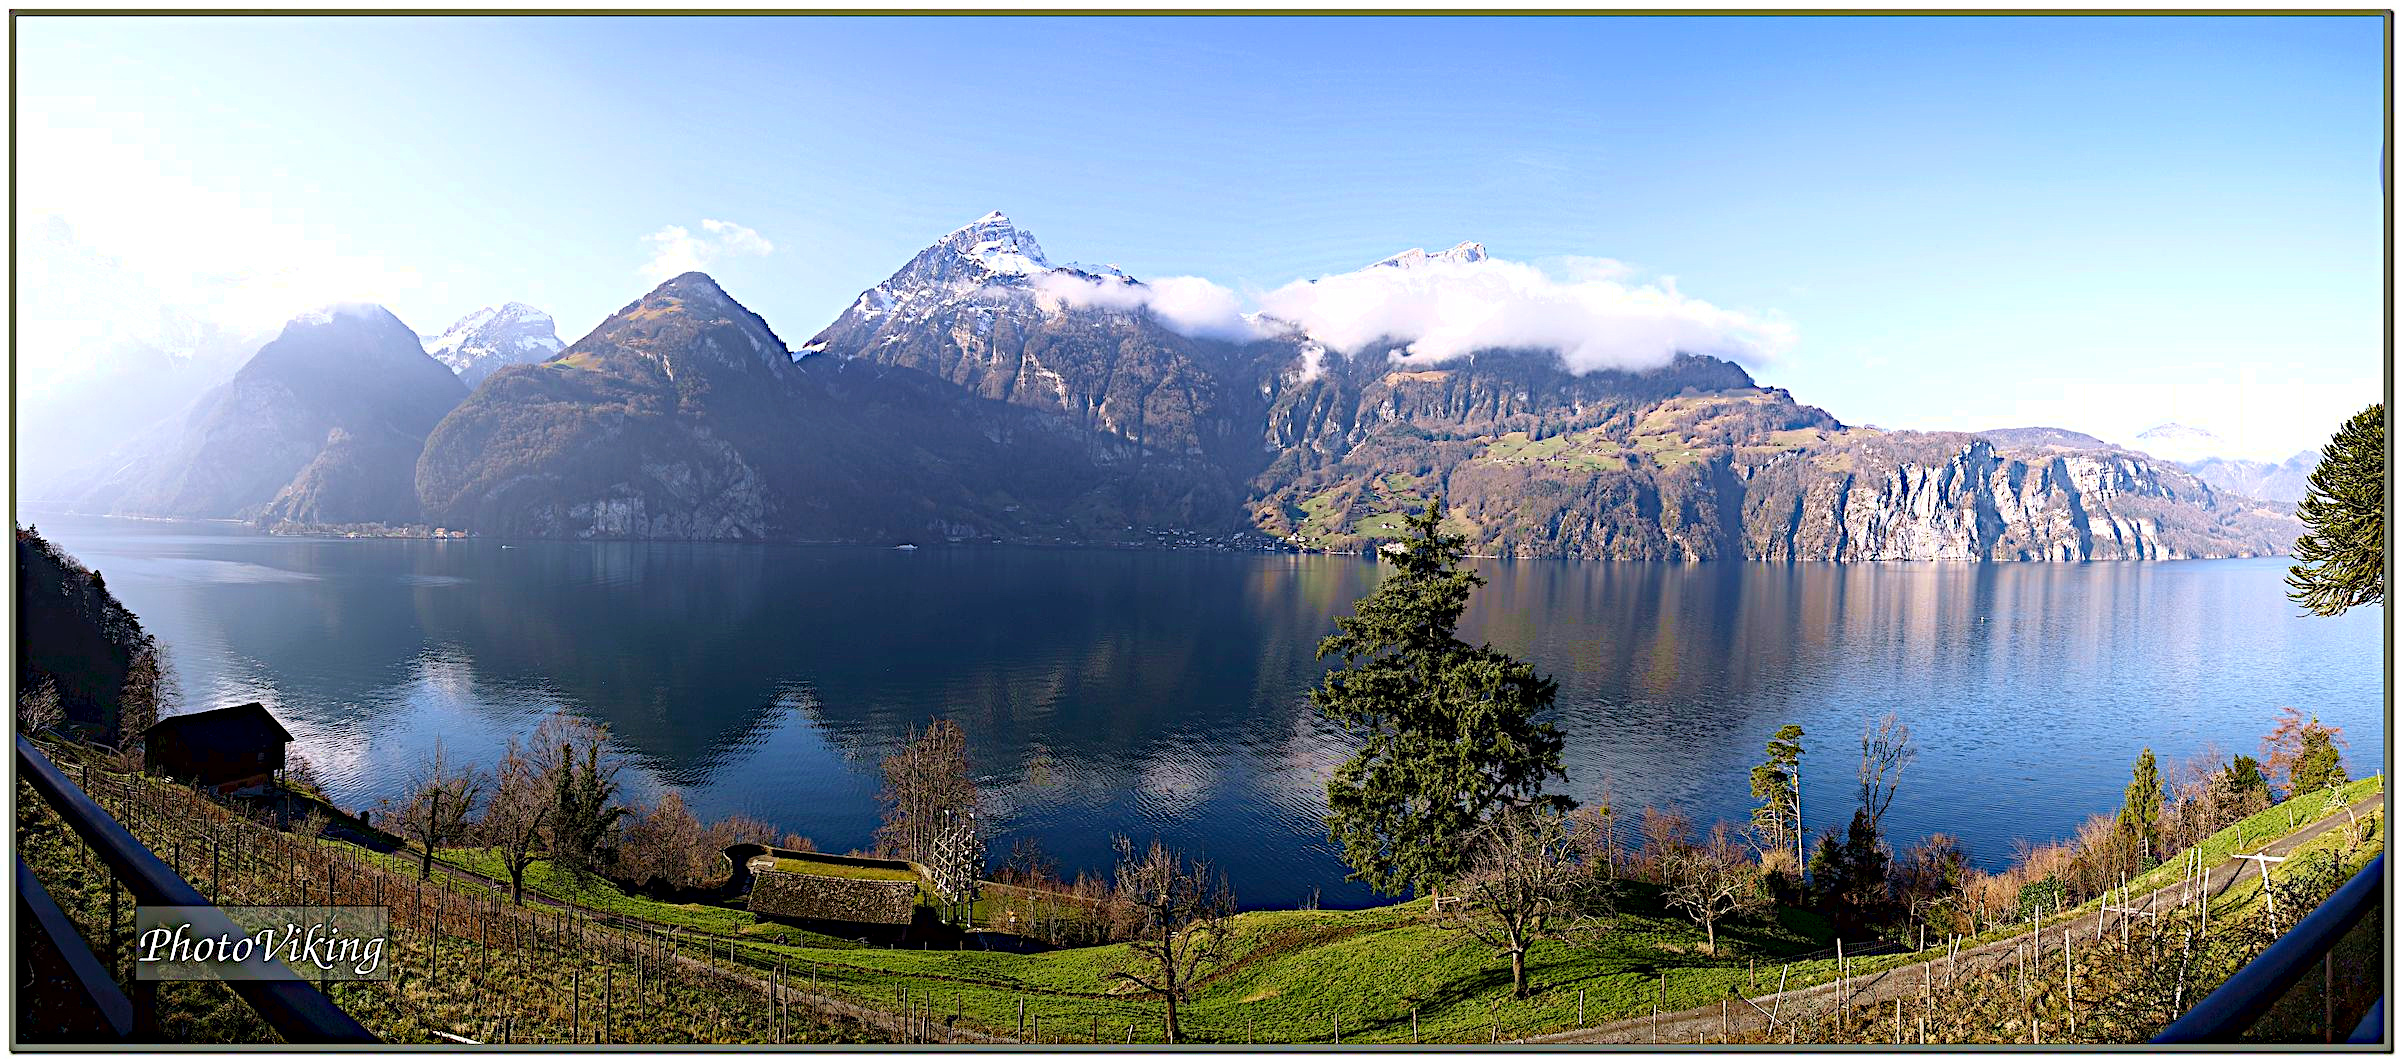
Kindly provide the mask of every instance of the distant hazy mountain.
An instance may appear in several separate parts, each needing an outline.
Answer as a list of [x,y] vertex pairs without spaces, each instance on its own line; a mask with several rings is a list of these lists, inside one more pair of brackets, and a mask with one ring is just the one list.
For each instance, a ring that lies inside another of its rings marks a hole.
[[415,334],[380,306],[357,306],[317,312],[294,319],[223,385],[203,395],[179,423],[150,440],[75,502],[77,508],[123,514],[325,522],[410,521],[418,513],[408,474],[427,432],[467,393],[450,371],[424,353]]
[[2263,500],[2295,504],[2306,496],[2309,476],[2317,466],[2321,455],[2316,452],[2304,452],[2279,463],[2213,457],[2183,464],[2196,476],[2226,491]]
[[16,466],[20,499],[36,502],[70,501],[123,461],[129,440],[173,423],[204,392],[225,382],[274,332],[221,323],[174,304],[115,259],[82,242],[64,221],[52,214],[26,227],[17,277]]
[[2180,464],[2229,455],[2230,445],[2221,437],[2205,429],[2177,423],[2166,423],[2141,432],[2134,437],[2130,448]]
[[2279,463],[2238,457],[2224,439],[2205,429],[2169,422],[2135,435],[2133,448],[2175,463],[2218,488],[2244,496],[2287,504],[2296,503],[2306,495],[2308,477],[2320,459],[2316,452],[2299,453]]
[[454,371],[470,391],[496,369],[512,364],[539,362],[557,353],[563,347],[556,334],[554,320],[546,313],[516,301],[499,306],[482,308],[466,315],[439,335],[423,337],[426,352]]

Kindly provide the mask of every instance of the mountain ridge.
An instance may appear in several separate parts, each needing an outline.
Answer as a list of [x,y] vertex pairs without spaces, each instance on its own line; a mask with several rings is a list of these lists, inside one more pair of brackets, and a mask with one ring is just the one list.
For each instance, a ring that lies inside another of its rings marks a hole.
[[[532,537],[1125,544],[1194,539],[1239,546],[1358,552],[1395,532],[1395,515],[1440,492],[1451,496],[1455,526],[1483,554],[1637,559],[2068,560],[2270,554],[2288,547],[2297,521],[2165,462],[2079,433],[2037,428],[1954,435],[1850,426],[1721,358],[1685,353],[1656,368],[1572,371],[1556,350],[1487,349],[1433,363],[1395,360],[1381,345],[1342,355],[1295,331],[1240,340],[1185,334],[1137,300],[1069,304],[1048,289],[1060,277],[1106,289],[1146,289],[1119,269],[1053,264],[1036,238],[996,211],[942,236],[862,294],[797,349],[703,272],[672,277],[542,362],[499,366],[424,435],[410,481],[425,518],[486,533]],[[390,437],[354,430],[319,442],[284,481],[322,477],[390,447]],[[1364,267],[1476,269],[1491,258],[1471,241],[1434,254],[1415,248]]]

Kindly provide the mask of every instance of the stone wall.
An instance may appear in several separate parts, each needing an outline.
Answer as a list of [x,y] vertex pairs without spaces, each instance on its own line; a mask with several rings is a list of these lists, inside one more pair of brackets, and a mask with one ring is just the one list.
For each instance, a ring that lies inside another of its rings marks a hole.
[[770,917],[904,926],[912,923],[918,887],[914,881],[867,880],[798,874],[774,870],[758,870],[750,892],[749,908],[754,914]]

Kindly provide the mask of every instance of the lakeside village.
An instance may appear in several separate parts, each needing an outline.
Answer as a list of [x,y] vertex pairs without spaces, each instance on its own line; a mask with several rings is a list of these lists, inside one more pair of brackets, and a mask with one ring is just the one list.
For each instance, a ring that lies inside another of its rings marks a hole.
[[[1389,575],[1337,620],[1321,651],[1337,663],[1310,697],[1319,712],[1363,737],[1329,782],[1326,829],[1357,876],[1395,903],[1362,910],[1242,910],[1230,880],[1170,837],[1118,837],[1114,870],[1065,872],[1030,838],[986,831],[965,732],[938,717],[882,762],[884,822],[871,849],[831,855],[789,825],[739,815],[703,824],[671,789],[649,806],[631,803],[605,728],[562,712],[485,767],[443,754],[407,764],[408,794],[374,809],[334,807],[288,731],[259,703],[154,718],[173,697],[151,639],[90,572],[27,527],[18,531],[20,579],[52,613],[33,614],[19,722],[46,761],[217,904],[367,904],[391,909],[392,980],[325,984],[328,996],[380,1040],[581,1043],[755,1042],[1296,1043],[1559,1041],[1565,1042],[2143,1042],[2254,957],[2383,849],[2381,777],[2351,778],[2339,730],[2287,707],[2252,755],[2138,756],[2121,805],[1987,873],[1945,834],[1894,849],[1882,827],[1917,751],[1906,723],[1887,715],[1858,733],[1856,803],[1800,814],[1800,758],[1843,753],[1785,725],[1743,776],[1757,805],[1749,821],[1701,824],[1675,808],[1582,804],[1558,794],[1564,736],[1542,717],[1558,687],[1523,661],[1457,640],[1454,628],[1481,579],[1464,565],[1464,539],[1441,533],[1439,500],[1410,518]],[[125,967],[132,933],[108,874],[47,798],[19,799],[17,846],[48,896],[112,967]],[[161,984],[161,1023],[176,1041],[261,1041],[272,1031],[218,983]],[[2285,1040],[2314,1040],[2373,1001],[2377,976],[2343,977],[2370,995],[2334,997],[2330,972],[2323,1008],[2288,1017]]]

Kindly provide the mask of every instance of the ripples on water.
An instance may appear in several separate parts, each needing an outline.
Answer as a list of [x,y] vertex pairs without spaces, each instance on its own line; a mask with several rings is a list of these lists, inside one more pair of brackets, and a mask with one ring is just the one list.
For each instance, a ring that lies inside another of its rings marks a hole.
[[[1380,573],[1357,558],[1088,551],[858,549],[720,545],[288,539],[188,524],[43,518],[42,528],[94,568],[165,643],[191,709],[260,699],[287,722],[342,804],[365,807],[399,791],[432,744],[489,764],[505,742],[562,708],[608,723],[632,758],[638,795],[676,786],[703,817],[749,812],[837,851],[868,843],[880,762],[914,725],[945,715],[965,728],[1000,837],[1036,836],[1068,869],[1106,870],[1111,835],[1164,836],[1217,860],[1250,905],[1290,905],[1320,888],[1328,906],[1369,903],[1322,840],[1323,783],[1349,746],[1306,708],[1316,643]],[[2278,705],[2312,709],[2346,730],[2353,773],[2383,768],[2381,612],[2302,619],[2284,599],[2279,560],[2083,565],[1478,563],[1486,579],[1461,634],[1528,657],[1561,685],[1555,721],[1569,733],[1567,790],[1580,798],[1679,805],[1705,820],[1747,818],[1747,773],[1769,732],[1790,721],[1808,729],[1803,795],[1814,827],[1846,821],[1861,719],[1898,710],[1920,747],[1888,818],[1897,840],[1951,831],[1988,865],[2116,805],[2137,752],[2252,751]]]

